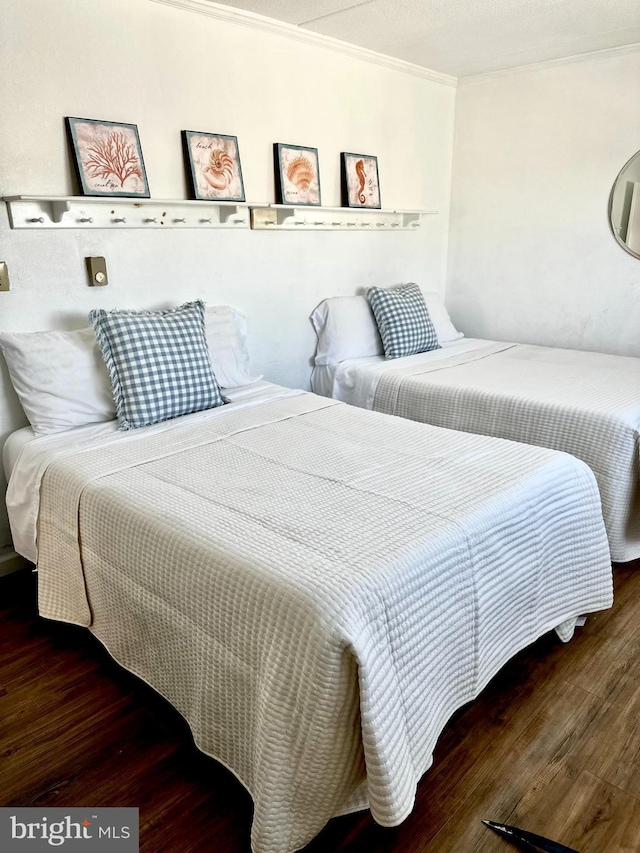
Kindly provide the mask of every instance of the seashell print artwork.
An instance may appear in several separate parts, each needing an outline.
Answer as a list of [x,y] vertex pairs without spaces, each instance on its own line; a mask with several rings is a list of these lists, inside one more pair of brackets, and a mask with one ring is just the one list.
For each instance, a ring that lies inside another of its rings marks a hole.
[[217,135],[191,131],[182,131],[183,142],[190,180],[192,195],[195,199],[211,200],[245,201],[244,188],[237,140],[236,136]]
[[373,156],[354,154],[343,152],[341,156],[342,204],[347,207],[362,207],[380,209],[381,205],[378,172],[377,157]]
[[203,168],[203,175],[208,182],[214,189],[223,190],[231,183],[234,173],[234,163],[231,157],[222,149],[216,149],[211,152],[208,165]]
[[274,151],[276,182],[276,195],[278,204],[321,205],[320,191],[318,155],[317,149],[298,146],[292,146],[276,143],[274,147]]
[[312,165],[309,159],[305,157],[298,157],[290,162],[287,168],[287,179],[302,191],[306,192],[315,178],[315,173]]

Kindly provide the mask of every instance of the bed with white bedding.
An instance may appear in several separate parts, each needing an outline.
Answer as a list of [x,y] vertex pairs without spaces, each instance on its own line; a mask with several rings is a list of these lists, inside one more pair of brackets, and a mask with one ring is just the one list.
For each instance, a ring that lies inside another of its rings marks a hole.
[[567,452],[585,461],[595,473],[601,493],[603,509],[613,560],[623,562],[640,558],[640,359],[561,349],[462,338],[430,352],[389,360],[381,356],[354,358],[314,368],[312,382],[313,391],[358,406],[446,428],[499,437]]
[[263,383],[233,395],[232,404],[130,432],[118,432],[114,420],[27,440],[23,435],[4,456],[10,471],[8,506],[17,550],[38,562],[40,611],[46,617],[88,626],[120,663],[160,691],[188,720],[199,748],[226,764],[249,790],[256,804],[251,841],[255,853],[287,853],[306,844],[332,816],[368,806],[380,825],[397,825],[411,812],[417,782],[431,764],[435,742],[452,712],[475,697],[506,660],[552,628],[568,640],[577,616],[611,606],[612,595],[610,558],[595,479],[585,464],[567,455],[505,441],[436,428],[348,406],[332,400]]

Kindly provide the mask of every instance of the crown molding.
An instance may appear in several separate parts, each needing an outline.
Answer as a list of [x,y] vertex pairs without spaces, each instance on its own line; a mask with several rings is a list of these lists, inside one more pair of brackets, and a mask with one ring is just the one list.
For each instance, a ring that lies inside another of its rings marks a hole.
[[499,79],[530,73],[534,73],[568,65],[591,61],[597,61],[623,55],[632,54],[640,52],[640,43],[632,43],[630,44],[609,48],[533,63],[458,78],[458,86],[463,87],[481,84]]
[[419,65],[401,60],[337,39],[307,30],[300,27],[251,12],[221,5],[210,0],[149,0],[152,2],[211,17],[225,22],[247,27],[294,40],[311,46],[323,48],[390,69],[452,87],[456,87],[457,83],[456,77],[428,69]]

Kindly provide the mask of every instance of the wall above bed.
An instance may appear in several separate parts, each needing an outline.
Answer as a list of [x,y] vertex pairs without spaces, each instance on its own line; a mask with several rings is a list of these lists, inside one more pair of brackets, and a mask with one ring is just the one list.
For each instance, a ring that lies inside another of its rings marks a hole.
[[[0,34],[0,101],[5,109],[0,127],[0,195],[76,195],[62,117],[70,115],[138,124],[152,199],[188,197],[180,135],[182,128],[238,135],[247,200],[274,201],[272,145],[274,141],[318,147],[324,205],[340,205],[340,151],[364,151],[378,156],[382,207],[396,209],[437,209],[440,215],[427,217],[418,233],[270,233],[241,230],[102,231],[11,231],[5,205],[0,205],[0,257],[9,265],[11,292],[0,294],[0,329],[17,331],[85,327],[88,311],[97,307],[163,308],[200,297],[209,304],[230,303],[247,314],[254,371],[282,384],[308,387],[315,337],[307,317],[324,296],[353,294],[362,287],[416,280],[430,290],[444,287],[455,90],[451,84],[403,72],[399,63],[386,67],[343,53],[147,0],[29,0],[3,0]],[[0,367],[0,441],[25,422],[2,363]],[[97,291],[87,286],[84,257],[106,256],[110,285]],[[6,523],[0,520],[0,544],[9,540]]]

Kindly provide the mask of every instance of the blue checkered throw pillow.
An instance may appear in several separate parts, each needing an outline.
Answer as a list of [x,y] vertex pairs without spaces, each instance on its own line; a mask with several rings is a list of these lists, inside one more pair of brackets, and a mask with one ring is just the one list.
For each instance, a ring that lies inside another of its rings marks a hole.
[[94,310],[88,315],[109,372],[120,429],[125,430],[141,427],[190,413],[222,405],[225,401],[212,370],[205,332],[203,302],[195,301],[167,311],[150,312]]
[[386,358],[391,359],[428,351],[440,348],[435,328],[431,319],[422,293],[416,284],[411,283],[387,289],[372,287],[368,288],[366,295],[374,315],[381,337]]

